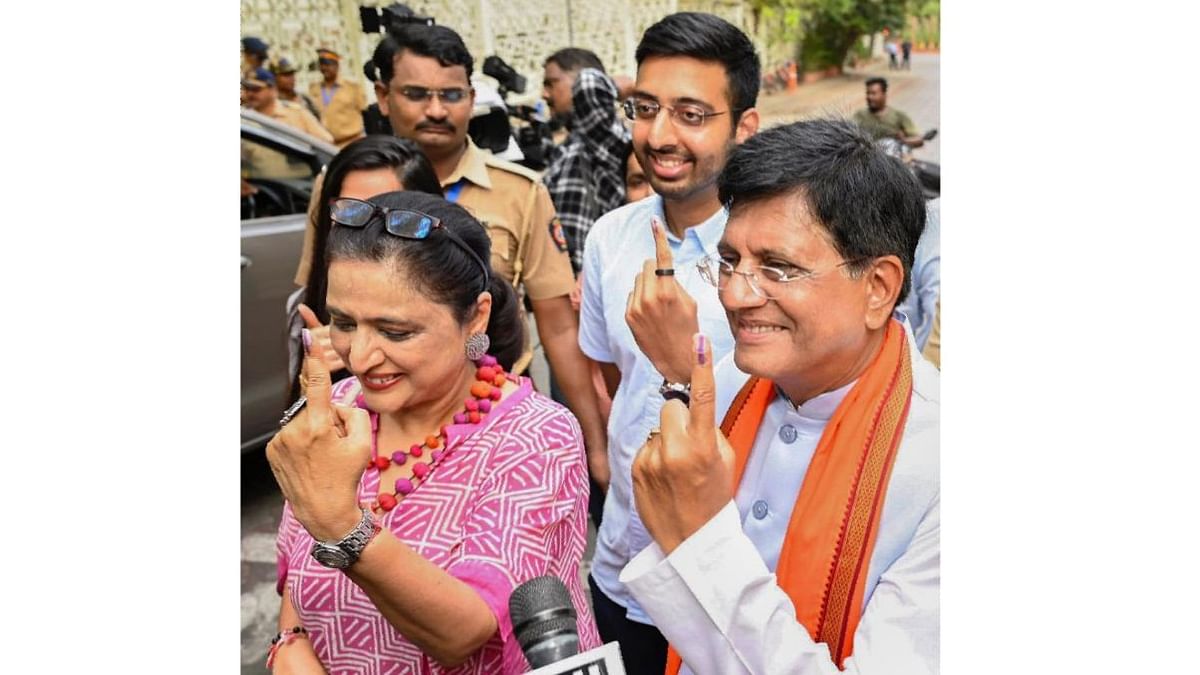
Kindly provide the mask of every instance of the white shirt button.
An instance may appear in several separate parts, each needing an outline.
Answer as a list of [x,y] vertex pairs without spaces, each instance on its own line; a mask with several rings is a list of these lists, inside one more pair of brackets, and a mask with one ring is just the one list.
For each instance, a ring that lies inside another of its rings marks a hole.
[[790,424],[785,424],[780,429],[779,433],[780,437],[785,443],[790,444],[794,443],[798,437],[798,433],[795,427]]
[[756,519],[761,520],[767,516],[768,512],[768,506],[766,502],[762,500],[758,500],[753,503],[752,510],[753,514]]

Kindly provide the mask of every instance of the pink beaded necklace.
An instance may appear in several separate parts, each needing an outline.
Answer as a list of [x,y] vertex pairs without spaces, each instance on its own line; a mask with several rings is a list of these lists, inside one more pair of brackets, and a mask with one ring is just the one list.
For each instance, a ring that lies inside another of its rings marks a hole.
[[[399,449],[386,456],[378,452],[378,438],[379,414],[370,411],[372,434],[372,458],[368,463],[367,469],[381,473],[393,464],[399,466],[405,464],[411,456],[414,460],[411,479],[402,477],[395,480],[393,494],[381,493],[371,505],[372,509],[392,510],[401,498],[408,495],[424,482],[432,471],[446,456],[445,446],[447,437],[445,425],[434,435],[428,435],[422,444],[413,444],[409,449]],[[465,401],[464,410],[453,417],[454,424],[479,424],[501,397],[501,388],[507,381],[507,375],[494,356],[486,355],[481,358],[475,375],[476,379],[470,389],[470,395]],[[364,396],[360,393],[356,400],[357,407],[365,407]]]

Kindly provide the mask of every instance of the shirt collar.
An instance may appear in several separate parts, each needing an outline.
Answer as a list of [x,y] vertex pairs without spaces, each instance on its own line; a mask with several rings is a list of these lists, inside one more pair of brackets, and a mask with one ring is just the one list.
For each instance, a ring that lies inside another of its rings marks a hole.
[[441,186],[445,188],[456,183],[463,178],[485,189],[491,189],[492,185],[487,170],[484,153],[478,148],[468,135],[466,142],[467,147],[451,175],[441,182]]
[[855,380],[838,389],[820,394],[797,407],[793,405],[784,392],[776,386],[776,391],[778,395],[777,401],[782,402],[789,411],[793,411],[802,418],[820,422],[827,422],[832,416],[846,395],[857,382]]
[[[717,245],[724,231],[727,220],[728,214],[724,207],[719,207],[711,216],[701,223],[686,230],[683,238],[692,237],[696,239],[707,255],[715,255]],[[661,195],[655,194],[653,208],[664,224],[666,221],[664,205]],[[683,240],[673,234],[670,228],[666,228],[666,234],[669,242],[678,243]]]

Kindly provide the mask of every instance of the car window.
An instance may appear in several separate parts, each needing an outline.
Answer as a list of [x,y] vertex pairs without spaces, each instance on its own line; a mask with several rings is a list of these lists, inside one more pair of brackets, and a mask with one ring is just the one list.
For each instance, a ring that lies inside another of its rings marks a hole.
[[242,218],[247,219],[302,213],[306,211],[315,175],[312,157],[302,154],[273,148],[254,138],[244,136],[241,140]]

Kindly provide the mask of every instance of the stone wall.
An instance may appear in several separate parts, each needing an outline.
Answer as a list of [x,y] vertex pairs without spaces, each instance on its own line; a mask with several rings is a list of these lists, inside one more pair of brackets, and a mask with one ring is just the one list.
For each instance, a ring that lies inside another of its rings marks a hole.
[[[414,0],[407,3],[418,15],[429,16],[460,33],[476,60],[478,72],[486,55],[497,54],[528,79],[527,97],[540,96],[543,60],[552,52],[566,46],[580,46],[596,52],[611,73],[635,75],[634,51],[644,29],[674,11],[702,11],[716,14],[745,30],[753,39],[766,67],[790,55],[788,45],[768,45],[766,26],[756,27],[749,4],[738,0],[610,0],[601,3],[588,0],[541,0],[514,2],[499,0]],[[321,78],[315,64],[317,47],[328,47],[343,55],[341,74],[370,85],[361,71],[382,36],[362,34],[357,0],[241,0],[241,34],[258,36],[270,45],[270,58],[286,57],[300,66],[296,86],[302,91]]]

